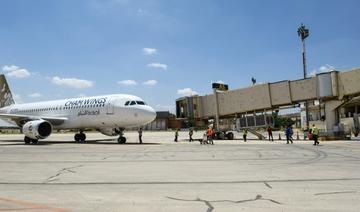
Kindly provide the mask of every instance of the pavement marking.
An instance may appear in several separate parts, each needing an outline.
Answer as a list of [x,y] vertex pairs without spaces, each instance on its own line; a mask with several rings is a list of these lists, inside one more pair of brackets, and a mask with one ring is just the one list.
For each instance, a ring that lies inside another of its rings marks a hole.
[[319,193],[313,194],[316,195],[329,195],[340,194],[353,193],[357,193],[357,191],[336,191],[338,192],[333,192]]
[[294,183],[299,182],[321,182],[344,181],[359,181],[360,178],[326,178],[324,179],[295,179],[273,180],[254,180],[232,181],[170,181],[166,182],[162,181],[148,181],[140,182],[142,181],[126,182],[65,182],[49,183],[43,182],[45,183],[37,182],[0,182],[0,185],[57,185],[61,186],[66,185],[162,185],[185,184],[246,184],[259,183],[263,184],[264,182],[269,183],[285,183],[290,182]]
[[14,211],[35,210],[45,210],[51,212],[72,212],[69,210],[58,208],[56,208],[41,204],[23,201],[21,200],[12,199],[8,198],[0,197],[0,202],[4,202],[8,203],[13,204],[16,206],[21,206],[18,208],[4,208],[0,209],[0,211]]

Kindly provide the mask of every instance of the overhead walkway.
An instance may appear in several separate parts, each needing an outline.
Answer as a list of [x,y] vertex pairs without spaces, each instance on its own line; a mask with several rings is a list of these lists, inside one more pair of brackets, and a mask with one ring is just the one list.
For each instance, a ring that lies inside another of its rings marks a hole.
[[[347,71],[341,72],[335,71],[318,74],[316,76],[305,79],[293,80],[286,80],[278,82],[260,84],[244,88],[235,89],[220,93],[218,93],[219,113],[220,118],[231,117],[239,117],[245,114],[254,114],[278,109],[278,107],[295,105],[305,101],[314,100],[318,100],[325,104],[326,127],[331,132],[338,121],[336,109],[345,102],[353,97],[360,95],[360,68]],[[176,100],[176,107],[177,117],[196,119],[207,119],[215,117],[216,111],[216,102],[214,93],[209,95],[185,97]]]

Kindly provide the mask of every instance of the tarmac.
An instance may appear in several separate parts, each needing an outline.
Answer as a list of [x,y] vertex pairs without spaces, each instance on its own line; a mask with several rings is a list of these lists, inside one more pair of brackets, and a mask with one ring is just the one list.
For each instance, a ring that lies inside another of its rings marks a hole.
[[[136,132],[126,132],[128,140],[127,144],[118,144],[115,137],[107,137],[97,133],[87,133],[88,143],[73,143],[73,134],[54,134],[37,145],[24,145],[23,135],[0,135],[0,211],[52,211],[56,212],[97,211],[230,211],[360,211],[360,140],[320,142],[320,146],[313,146],[311,141],[295,140],[293,144],[286,144],[285,140],[270,142],[266,140],[259,141],[251,137],[246,143],[239,139],[231,141],[214,141],[215,145],[200,145],[199,141],[189,142],[187,132],[180,132],[179,142],[173,142],[173,132],[143,132],[143,144],[138,144]],[[194,138],[202,138],[201,132],[195,132]],[[242,137],[236,133],[236,138]]]

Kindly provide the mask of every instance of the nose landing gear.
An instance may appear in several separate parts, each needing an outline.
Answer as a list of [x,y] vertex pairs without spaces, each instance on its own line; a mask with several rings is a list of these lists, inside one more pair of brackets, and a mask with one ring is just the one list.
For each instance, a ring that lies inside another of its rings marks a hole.
[[120,129],[117,129],[119,135],[118,142],[119,144],[123,144],[126,143],[126,137],[124,137],[124,130],[126,129],[122,128],[118,128]]

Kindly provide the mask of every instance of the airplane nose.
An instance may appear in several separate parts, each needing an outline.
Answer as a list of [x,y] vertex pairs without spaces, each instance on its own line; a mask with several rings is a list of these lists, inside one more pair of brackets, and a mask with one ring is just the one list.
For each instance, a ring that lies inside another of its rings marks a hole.
[[148,106],[147,107],[144,112],[144,118],[145,118],[147,123],[149,123],[153,121],[154,119],[155,121],[156,115],[156,111],[152,108]]

